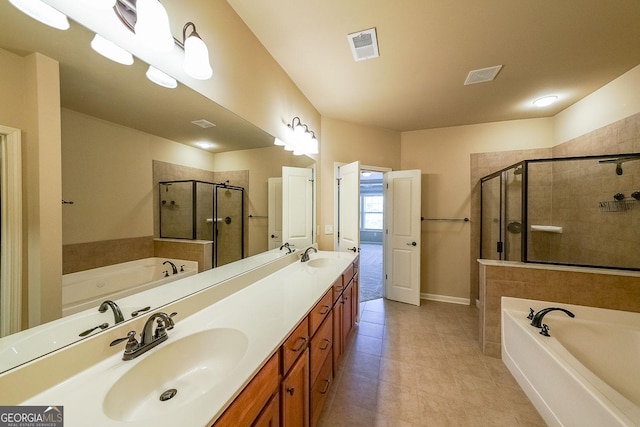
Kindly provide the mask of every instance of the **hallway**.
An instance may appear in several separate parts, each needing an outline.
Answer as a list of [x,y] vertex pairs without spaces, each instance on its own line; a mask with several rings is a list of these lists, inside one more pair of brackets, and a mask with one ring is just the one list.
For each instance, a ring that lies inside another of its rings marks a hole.
[[380,244],[360,243],[360,303],[371,300],[378,299],[383,297],[383,246]]

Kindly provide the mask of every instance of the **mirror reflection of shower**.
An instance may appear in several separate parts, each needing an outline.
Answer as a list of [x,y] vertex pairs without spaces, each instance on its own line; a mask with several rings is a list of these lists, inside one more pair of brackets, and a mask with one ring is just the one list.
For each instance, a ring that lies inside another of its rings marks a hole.
[[216,183],[192,180],[159,182],[160,238],[182,239],[213,242],[212,255],[212,266],[216,267],[244,258],[244,188],[230,185],[228,181],[220,183]]

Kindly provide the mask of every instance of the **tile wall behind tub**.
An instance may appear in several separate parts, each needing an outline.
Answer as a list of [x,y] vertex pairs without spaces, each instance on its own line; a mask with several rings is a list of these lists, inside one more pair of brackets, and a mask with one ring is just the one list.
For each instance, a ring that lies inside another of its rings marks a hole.
[[545,268],[536,268],[480,265],[480,297],[481,301],[479,329],[481,349],[486,356],[501,358],[501,297],[505,296],[603,308],[635,312],[640,312],[640,275],[617,275],[612,271],[605,270],[601,273],[569,271],[561,270],[552,266]]
[[146,237],[118,239],[66,245],[63,245],[63,274],[67,274],[124,262],[147,258],[154,256],[154,249],[153,236],[144,236]]
[[[480,255],[480,179],[484,176],[523,160],[542,158],[567,157],[609,154],[616,154],[640,152],[640,113],[626,118],[551,148],[545,149],[525,150],[485,153],[475,153],[470,155],[471,181],[471,221],[470,288],[470,297],[472,301],[478,299],[479,293],[479,273],[477,260]],[[629,224],[630,227],[640,228],[640,224],[636,223]]]

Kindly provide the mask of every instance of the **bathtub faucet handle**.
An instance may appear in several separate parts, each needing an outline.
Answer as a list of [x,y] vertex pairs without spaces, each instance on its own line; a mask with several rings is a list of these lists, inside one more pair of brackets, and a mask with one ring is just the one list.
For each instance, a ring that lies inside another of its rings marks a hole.
[[548,337],[550,336],[549,332],[549,328],[547,324],[542,324],[542,327],[540,332],[538,333],[544,336]]
[[528,313],[527,319],[532,320],[533,320],[535,312],[533,308],[530,308],[529,315]]

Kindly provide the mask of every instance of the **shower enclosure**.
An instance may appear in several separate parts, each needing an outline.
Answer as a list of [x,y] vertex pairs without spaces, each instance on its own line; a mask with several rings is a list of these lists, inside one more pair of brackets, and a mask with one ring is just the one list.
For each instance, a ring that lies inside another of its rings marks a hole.
[[244,258],[244,188],[232,186],[227,183],[215,183],[193,180],[184,181],[167,181],[159,183],[160,238],[168,238],[213,241],[212,265],[216,267]]
[[488,259],[640,270],[640,152],[634,154],[526,160],[496,172],[481,179],[481,258]]

